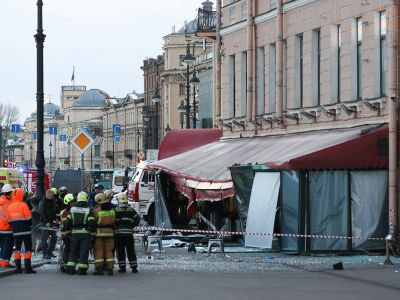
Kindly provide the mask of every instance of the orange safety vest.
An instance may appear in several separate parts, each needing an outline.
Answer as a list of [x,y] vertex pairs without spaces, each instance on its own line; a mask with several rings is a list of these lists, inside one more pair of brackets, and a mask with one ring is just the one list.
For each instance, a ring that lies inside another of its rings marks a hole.
[[12,234],[12,228],[7,219],[7,210],[8,206],[12,203],[11,196],[8,199],[5,195],[1,195],[0,198],[0,233],[7,234]]
[[23,198],[24,192],[22,188],[18,188],[13,191],[13,199],[12,203],[8,206],[7,211],[7,221],[11,224],[13,231],[13,236],[26,235],[31,235],[32,220],[32,216],[29,208],[27,204],[23,202]]

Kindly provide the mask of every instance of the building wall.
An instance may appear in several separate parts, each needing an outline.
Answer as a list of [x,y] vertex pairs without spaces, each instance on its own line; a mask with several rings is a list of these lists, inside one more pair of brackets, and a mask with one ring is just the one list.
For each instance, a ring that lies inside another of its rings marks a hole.
[[[108,100],[103,111],[103,126],[102,149],[102,154],[103,160],[101,164],[102,168],[112,168],[113,164],[112,157],[107,155],[114,153],[114,167],[119,168],[132,167],[136,165],[137,158],[137,154],[143,150],[143,121],[142,112],[144,104],[144,99],[134,99],[129,95],[119,103],[113,104]],[[113,142],[113,124],[117,123],[121,125],[120,141]]]
[[[181,59],[186,53],[186,46],[188,42],[191,47],[189,52],[193,53],[193,44],[195,48],[194,56],[197,57],[203,53],[202,44],[202,39],[197,38],[193,35],[185,36],[185,34],[179,33],[171,33],[163,38],[164,40],[163,51],[164,49],[165,68],[162,74],[163,86],[163,96],[162,100],[164,104],[163,109],[163,122],[164,128],[177,129],[182,128],[182,119],[181,114],[178,110],[179,107],[186,98],[186,91],[182,94],[180,85],[186,85],[186,81],[187,71],[186,67],[181,64]],[[190,68],[190,73],[189,77],[192,78],[192,68]],[[189,103],[192,105],[192,95]],[[192,119],[190,119],[191,128],[192,126]],[[186,126],[184,121],[183,127]]]
[[[273,134],[281,132],[300,131],[333,127],[346,127],[366,123],[379,123],[388,121],[388,114],[385,94],[380,91],[380,13],[385,10],[385,1],[317,0],[306,0],[284,1],[283,10],[283,47],[284,51],[283,68],[283,95],[284,119],[278,120],[276,116],[276,86],[275,72],[278,67],[275,47],[278,37],[277,10],[270,7],[270,1],[255,0],[255,40],[252,47],[247,46],[247,14],[243,11],[248,5],[247,1],[225,1],[222,10],[222,54],[222,114],[225,136],[237,136],[241,133],[249,136]],[[247,102],[248,86],[242,81],[250,79],[245,61],[250,52],[246,50],[253,47],[255,51],[253,90],[256,95],[253,103],[255,114],[251,116],[244,108]],[[360,59],[357,61],[357,18],[362,18],[362,37]],[[357,69],[361,69],[361,94],[357,94]],[[340,55],[338,51],[338,28],[339,24],[341,36]],[[365,102],[379,107],[378,111],[370,108]],[[319,73],[317,67],[319,42],[320,56]],[[340,62],[340,80],[338,80],[337,62]],[[242,126],[236,126],[237,121],[241,122]],[[299,54],[302,47],[302,58]]]

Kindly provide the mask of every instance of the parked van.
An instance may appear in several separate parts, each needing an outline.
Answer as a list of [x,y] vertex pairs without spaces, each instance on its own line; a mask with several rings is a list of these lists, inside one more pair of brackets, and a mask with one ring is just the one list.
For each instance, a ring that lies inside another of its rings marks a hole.
[[149,171],[147,167],[149,161],[142,161],[136,166],[136,170],[131,180],[129,181],[127,193],[129,202],[132,206],[143,218],[146,221],[151,225],[155,224],[154,223],[154,205],[155,179],[155,175],[154,171]]
[[112,186],[112,190],[114,193],[118,193],[122,192],[123,188],[123,186],[126,182],[125,174],[125,170],[123,169],[117,169],[113,171]]
[[13,188],[23,188],[24,191],[28,191],[25,183],[25,179],[23,173],[20,169],[6,168],[0,168],[0,189],[2,188],[4,184],[8,184],[12,185]]

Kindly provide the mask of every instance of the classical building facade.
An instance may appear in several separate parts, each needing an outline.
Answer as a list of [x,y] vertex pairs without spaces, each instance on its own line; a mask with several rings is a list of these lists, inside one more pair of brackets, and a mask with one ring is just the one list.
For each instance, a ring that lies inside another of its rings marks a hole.
[[[195,57],[200,56],[203,52],[203,39],[199,38],[195,36],[197,21],[195,20],[186,24],[182,29],[177,32],[174,31],[163,38],[164,42],[163,48],[164,52],[164,72],[161,74],[163,83],[163,96],[162,100],[163,104],[164,128],[168,125],[170,129],[175,129],[186,128],[186,118],[185,109],[183,106],[187,105],[187,89],[186,89],[188,78],[191,79],[193,75],[193,67],[189,68],[189,75],[186,67],[182,62],[189,48],[189,52]],[[189,121],[191,129],[193,126],[193,92],[190,88],[189,98],[190,112]]]
[[144,99],[143,94],[139,94],[135,92],[129,94],[124,98],[111,98],[107,99],[103,108],[103,126],[102,130],[103,134],[103,151],[104,159],[102,163],[102,168],[122,168],[135,166],[139,157],[142,158],[140,153],[145,153],[143,138],[145,130],[143,120]]
[[163,55],[160,55],[155,58],[149,58],[143,61],[143,66],[140,68],[143,70],[144,84],[144,103],[142,116],[144,125],[143,137],[144,149],[158,149],[165,132],[169,128],[169,124],[164,122],[165,118],[166,105],[165,101],[160,101],[163,99],[164,91],[162,87],[163,83],[161,79],[161,75],[164,70],[164,59]]
[[223,1],[221,30],[222,44],[221,52],[222,62],[222,94],[219,103],[221,110],[220,118],[223,124],[224,136],[232,137],[276,134],[336,127],[348,127],[368,123],[382,123],[388,121],[388,90],[389,58],[387,49],[388,41],[388,14],[385,1],[340,1],[336,0],[316,1],[307,0],[285,1],[240,1]]

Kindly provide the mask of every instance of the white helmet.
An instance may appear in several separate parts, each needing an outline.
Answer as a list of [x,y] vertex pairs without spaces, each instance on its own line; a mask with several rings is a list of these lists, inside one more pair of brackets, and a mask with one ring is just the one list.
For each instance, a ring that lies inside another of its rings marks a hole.
[[9,184],[6,184],[2,187],[1,192],[4,193],[9,193],[13,191],[13,187]]

